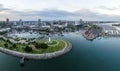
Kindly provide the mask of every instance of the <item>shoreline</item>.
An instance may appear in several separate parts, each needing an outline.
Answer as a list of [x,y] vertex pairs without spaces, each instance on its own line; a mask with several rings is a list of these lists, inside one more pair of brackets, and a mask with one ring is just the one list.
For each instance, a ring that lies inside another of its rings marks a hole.
[[0,52],[13,56],[20,58],[30,59],[37,60],[45,60],[55,58],[59,56],[63,55],[69,52],[70,50],[71,52],[72,46],[72,45],[69,41],[69,46],[67,46],[67,44],[64,40],[63,42],[65,43],[65,47],[61,50],[50,53],[39,54],[25,53],[15,51],[1,47],[0,48]]

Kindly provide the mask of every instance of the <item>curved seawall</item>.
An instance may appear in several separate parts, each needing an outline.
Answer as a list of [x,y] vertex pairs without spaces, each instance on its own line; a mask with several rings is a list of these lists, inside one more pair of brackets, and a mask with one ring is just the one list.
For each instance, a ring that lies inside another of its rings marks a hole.
[[1,47],[0,48],[0,52],[2,52],[16,57],[23,58],[23,57],[27,59],[31,59],[42,60],[54,58],[65,54],[69,52],[72,48],[72,44],[70,42],[68,47],[66,42],[63,43],[65,43],[65,47],[61,50],[55,52],[49,53],[38,54],[26,53],[19,52],[8,49]]

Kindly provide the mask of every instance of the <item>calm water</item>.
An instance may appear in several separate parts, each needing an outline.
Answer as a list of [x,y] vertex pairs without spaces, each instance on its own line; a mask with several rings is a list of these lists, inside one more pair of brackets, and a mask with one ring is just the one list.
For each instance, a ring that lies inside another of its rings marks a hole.
[[92,41],[88,41],[80,35],[73,34],[69,34],[62,37],[68,40],[73,44],[73,48],[71,52],[65,55],[54,59],[42,61],[38,60],[31,60],[27,61],[24,67],[21,67],[19,64],[19,59],[15,57],[10,56],[2,53],[0,53],[0,71],[120,71],[120,38],[98,38],[91,42]]

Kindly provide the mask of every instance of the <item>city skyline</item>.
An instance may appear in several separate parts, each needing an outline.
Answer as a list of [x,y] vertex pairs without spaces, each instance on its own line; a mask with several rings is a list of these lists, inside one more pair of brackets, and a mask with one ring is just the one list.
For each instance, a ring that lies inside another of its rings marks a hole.
[[87,0],[89,1],[83,0],[64,0],[66,1],[62,0],[43,0],[45,1],[41,0],[19,0],[15,1],[11,0],[0,0],[0,20],[6,20],[4,19],[9,18],[11,20],[17,20],[21,19],[26,20],[38,20],[36,19],[40,18],[44,20],[75,20],[79,20],[81,17],[83,20],[96,21],[119,21],[120,17],[120,12],[119,14],[120,9],[120,5],[119,0],[113,0],[115,1],[109,0],[101,0],[96,2],[96,0]]

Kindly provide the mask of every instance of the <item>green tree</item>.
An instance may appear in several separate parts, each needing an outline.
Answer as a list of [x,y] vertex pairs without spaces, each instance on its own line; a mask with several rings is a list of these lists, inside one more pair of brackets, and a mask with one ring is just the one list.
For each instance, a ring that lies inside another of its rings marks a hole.
[[16,48],[18,46],[15,44],[13,44],[12,47]]
[[4,45],[7,49],[8,47],[8,43],[5,43]]
[[41,43],[40,46],[40,48],[44,49],[48,48],[48,45],[44,43]]
[[49,46],[47,44],[43,43],[36,43],[35,46],[37,49],[41,48],[44,49],[45,49]]
[[35,47],[39,49],[40,48],[40,44],[36,42],[35,43]]
[[27,52],[31,52],[32,50],[33,49],[29,46],[26,46],[24,50]]

